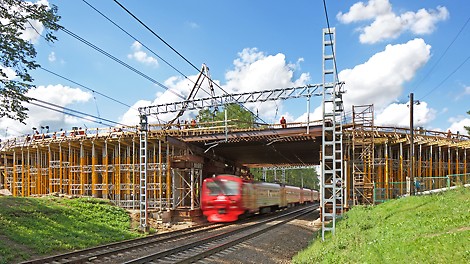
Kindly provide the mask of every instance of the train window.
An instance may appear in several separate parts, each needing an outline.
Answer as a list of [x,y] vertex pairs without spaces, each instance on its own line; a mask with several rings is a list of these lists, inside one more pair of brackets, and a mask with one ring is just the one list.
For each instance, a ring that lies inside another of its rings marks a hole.
[[224,189],[225,191],[223,192],[227,195],[235,195],[239,194],[239,183],[234,181],[224,181],[223,184],[225,188]]
[[212,182],[209,181],[205,183],[209,191],[209,195],[212,196],[216,196],[221,194],[230,195],[238,195],[239,193],[239,186],[238,182],[233,181],[221,180],[215,180]]

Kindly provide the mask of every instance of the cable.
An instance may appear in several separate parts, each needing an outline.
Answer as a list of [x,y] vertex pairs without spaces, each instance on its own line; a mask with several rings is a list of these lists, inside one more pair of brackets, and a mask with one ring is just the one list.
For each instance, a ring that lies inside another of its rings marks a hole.
[[93,6],[85,0],[81,0],[85,3],[90,7],[118,28],[134,40],[138,42],[145,48],[150,52],[160,59],[162,61],[173,69],[187,79],[194,83],[193,81],[189,79],[186,75],[179,70],[163,58],[157,54],[147,46],[124,29],[108,17],[105,14],[98,10]]
[[426,94],[417,101],[421,101],[430,94],[438,88],[445,82],[455,73],[470,59],[470,56],[468,56],[461,64],[448,75],[447,75],[445,79],[438,84],[437,86],[432,89]]
[[[115,0],[113,1],[117,4],[125,11],[137,21],[144,27],[160,40],[168,47],[173,51],[191,66],[197,71],[199,71],[199,69],[192,63],[174,48],[149,27],[142,21],[129,10],[125,7],[119,2],[119,1]],[[204,73],[202,73],[205,77],[217,86],[224,93],[229,95],[229,93],[225,91],[222,87],[215,82],[208,76]],[[251,113],[256,117],[256,116],[253,112],[243,105],[240,105]],[[266,122],[260,118],[258,117],[260,121],[261,121],[266,124]],[[206,93],[208,92],[204,90]]]
[[63,111],[46,106],[38,104],[32,102],[28,102],[32,105],[35,105],[39,107],[40,107],[53,111],[61,113],[67,115],[75,117],[92,122],[97,123],[103,125],[109,126],[113,126],[114,125],[106,124],[100,121],[98,123],[96,120],[77,115]]
[[447,47],[444,52],[434,64],[432,67],[427,73],[418,83],[414,88],[415,92],[421,84],[433,71],[450,48],[451,47],[462,32],[469,22],[470,21],[470,17],[469,17],[457,34],[451,42]]
[[65,28],[61,28],[62,31],[73,37],[92,48],[118,63],[134,72],[164,89],[167,90],[177,96],[184,100],[185,98],[181,95],[170,89],[154,79],[147,75],[143,73],[126,63],[93,44],[86,40],[82,38],[76,34]]
[[[35,101],[51,106],[61,109],[65,110],[82,115],[83,116],[88,116],[111,123],[123,126],[130,126],[125,124],[124,124],[107,119],[95,116],[75,110],[68,108],[38,99],[31,97],[27,99]],[[80,116],[74,115],[70,113],[64,111],[52,109],[46,106],[40,105],[36,103],[34,103],[30,101],[28,103],[41,107],[60,112],[66,114],[81,118]],[[96,123],[102,124],[102,122],[97,122],[90,119],[84,118],[81,119],[83,119],[95,122]]]
[[[331,35],[332,35],[330,30],[330,26],[327,9],[326,4],[326,0],[323,0],[324,10],[325,13],[328,30],[330,41],[332,44],[332,39]],[[334,64],[335,68],[335,73],[337,81],[339,82],[339,76],[337,70],[336,58],[335,53],[333,47],[333,45],[331,45],[331,47],[333,59]]]
[[72,83],[88,90],[92,92],[100,95],[104,97],[122,105],[128,107],[135,110],[138,110],[127,104],[117,100],[104,94],[94,90],[79,83],[72,80],[68,78],[51,71],[41,66],[39,66],[39,68],[49,73],[68,81]]

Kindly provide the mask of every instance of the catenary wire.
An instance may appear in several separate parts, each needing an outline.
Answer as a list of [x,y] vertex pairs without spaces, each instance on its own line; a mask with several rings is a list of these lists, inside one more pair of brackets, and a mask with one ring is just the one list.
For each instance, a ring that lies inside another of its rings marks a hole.
[[73,37],[92,48],[118,63],[125,67],[134,72],[164,89],[167,90],[180,98],[184,100],[185,98],[180,94],[170,89],[161,83],[157,81],[151,77],[145,74],[126,63],[107,52],[86,40],[82,38],[76,34],[65,28],[60,29],[67,34]]
[[[323,0],[323,3],[326,20],[329,33],[330,42],[332,42],[332,38],[330,29],[330,25],[329,20],[328,13],[326,5],[326,0]],[[336,57],[335,52],[332,44],[331,47],[332,53],[334,65],[335,67],[335,71],[336,79],[339,83],[339,76],[337,70]]]
[[88,87],[83,85],[68,78],[56,73],[41,66],[39,68],[49,73],[68,81],[72,83],[90,91],[97,94],[102,96],[117,103],[130,108],[137,110],[131,106],[125,103],[106,95]]
[[[129,10],[125,7],[118,1],[116,0],[112,0],[137,21],[145,28],[149,31],[156,37],[160,40],[168,47],[173,51],[191,66],[197,71],[199,71],[199,69],[185,57],[168,43],[154,31],[149,27],[141,20]],[[213,82],[211,78],[204,73],[202,72],[203,75],[220,89],[223,93],[228,94],[230,94],[226,91],[219,85],[215,82]],[[264,123],[267,123],[259,117],[255,115],[252,111],[242,104],[240,105],[247,110]]]
[[96,8],[85,0],[81,0],[85,3],[91,8],[106,19],[111,23],[122,31],[129,36],[129,37],[138,42],[145,48],[150,52],[157,57],[166,64],[184,77],[194,83],[192,80],[191,80],[183,73],[171,64],[166,60],[156,53],[142,42],[120,26],[103,13]]
[[[105,121],[109,123],[112,123],[116,125],[126,126],[130,126],[125,124],[124,124],[107,119],[89,114],[76,110],[62,106],[45,101],[35,98],[29,97],[30,100],[39,102],[40,103],[54,107],[61,109],[78,114],[84,116],[89,116],[99,120]],[[39,105],[30,101],[28,103],[43,107],[43,105]],[[70,114],[67,112],[63,111],[63,113]],[[103,124],[99,122],[98,122],[96,123]],[[63,110],[58,110],[61,111]]]
[[461,64],[450,73],[436,86],[427,93],[422,97],[417,101],[421,101],[437,89],[441,86],[454,74],[470,59],[470,56],[468,56]]
[[425,75],[418,83],[414,88],[415,92],[423,82],[423,81],[427,79],[427,78],[433,71],[447,52],[457,39],[469,22],[470,20],[470,16],[460,29],[458,33],[447,47],[444,52],[438,59],[431,68]]

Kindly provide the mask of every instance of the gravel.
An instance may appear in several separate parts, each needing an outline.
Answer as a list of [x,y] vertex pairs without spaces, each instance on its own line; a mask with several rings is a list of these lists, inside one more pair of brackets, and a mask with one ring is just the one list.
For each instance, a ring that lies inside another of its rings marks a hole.
[[307,247],[314,238],[315,231],[319,230],[318,226],[313,223],[318,217],[318,210],[315,213],[307,215],[302,218],[292,221],[278,228],[273,229],[262,235],[245,242],[234,248],[221,252],[210,258],[201,261],[198,263],[221,263],[225,264],[254,263],[290,263],[293,256],[298,252]]

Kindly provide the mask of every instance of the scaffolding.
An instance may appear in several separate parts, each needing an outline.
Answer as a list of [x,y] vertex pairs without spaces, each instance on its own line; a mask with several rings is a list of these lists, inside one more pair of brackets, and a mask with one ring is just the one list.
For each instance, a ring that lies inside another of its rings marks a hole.
[[374,116],[373,105],[364,105],[360,106],[353,106],[352,111],[353,119],[352,156],[353,154],[352,161],[353,166],[352,173],[352,188],[353,204],[370,204],[373,202],[374,174]]

